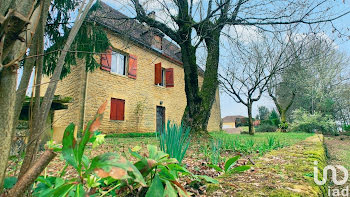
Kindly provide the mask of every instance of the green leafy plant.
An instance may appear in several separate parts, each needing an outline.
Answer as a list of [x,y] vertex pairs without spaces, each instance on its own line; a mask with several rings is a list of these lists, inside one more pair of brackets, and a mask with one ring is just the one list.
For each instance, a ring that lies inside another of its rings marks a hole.
[[324,134],[334,134],[337,132],[336,129],[336,124],[334,120],[328,115],[324,115],[318,112],[316,112],[312,114],[301,109],[300,109],[293,111],[293,121],[290,127],[291,131],[298,132],[309,132],[307,133],[321,132]]
[[207,165],[219,172],[223,172],[225,174],[231,174],[236,173],[243,172],[250,169],[250,167],[249,165],[245,165],[234,167],[236,163],[240,157],[239,155],[236,156],[231,158],[226,161],[223,168],[220,167],[220,166],[212,164]]
[[169,120],[167,123],[166,129],[161,130],[156,132],[159,133],[160,146],[161,150],[169,154],[171,158],[175,158],[181,163],[185,155],[189,145],[190,141],[190,128],[187,127],[187,128],[182,125],[178,126],[176,124],[172,124]]
[[182,175],[197,181],[204,180],[208,182],[215,183],[219,182],[210,177],[202,175],[195,175],[190,172],[184,167],[179,164],[177,159],[169,157],[169,154],[157,149],[157,147],[153,145],[147,145],[148,152],[148,156],[142,156],[137,152],[142,148],[138,147],[134,147],[133,149],[129,149],[130,154],[139,160],[134,164],[137,168],[142,174],[146,182],[149,186],[147,191],[146,196],[186,196],[190,196],[190,195],[179,182],[178,178]]
[[287,122],[281,122],[278,126],[279,128],[282,132],[286,132],[289,126]]
[[[60,173],[59,177],[45,176],[40,176],[37,180],[39,183],[34,190],[35,196],[85,196],[87,192],[90,192],[91,187],[96,187],[99,185],[94,182],[93,173],[97,174],[102,178],[111,177],[118,181],[119,186],[129,178],[131,178],[145,187],[145,182],[142,175],[132,163],[116,153],[107,153],[97,156],[90,160],[84,153],[87,144],[91,142],[94,147],[100,144],[104,141],[103,135],[98,132],[96,132],[101,123],[102,116],[107,104],[107,100],[99,109],[93,120],[89,121],[79,141],[74,138],[74,130],[75,126],[72,122],[65,130],[62,142],[62,155],[67,164]],[[65,170],[68,165],[71,165],[75,170],[78,178],[64,179],[60,178],[65,174]],[[83,188],[87,185],[88,191]],[[102,191],[101,191],[102,195],[106,194]]]

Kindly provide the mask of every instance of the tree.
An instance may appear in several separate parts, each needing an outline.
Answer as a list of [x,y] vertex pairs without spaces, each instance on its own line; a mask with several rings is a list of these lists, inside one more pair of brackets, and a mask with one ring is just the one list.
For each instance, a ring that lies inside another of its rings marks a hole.
[[[15,127],[25,94],[21,94],[26,91],[30,74],[34,64],[36,68],[36,100],[34,108],[34,120],[31,126],[29,136],[28,143],[26,147],[26,154],[22,165],[18,183],[17,188],[19,188],[15,196],[23,194],[23,191],[32,183],[25,177],[30,170],[33,164],[47,165],[51,160],[55,154],[51,151],[47,151],[52,155],[46,155],[49,160],[43,159],[42,158],[35,162],[38,140],[44,129],[44,124],[49,112],[57,84],[61,76],[64,65],[75,64],[71,62],[66,62],[66,57],[72,44],[75,40],[76,37],[93,2],[92,0],[86,2],[85,0],[79,4],[68,4],[72,2],[63,3],[60,1],[56,2],[52,7],[52,9],[59,7],[71,6],[74,10],[74,6],[81,5],[73,27],[68,29],[63,28],[65,33],[63,37],[58,38],[61,42],[61,47],[49,54],[59,54],[53,57],[55,58],[50,57],[52,62],[57,60],[57,63],[53,69],[53,74],[44,98],[42,102],[40,102],[40,86],[43,67],[43,56],[45,56],[43,52],[44,29],[46,22],[46,18],[50,2],[51,1],[40,1],[40,4],[33,3],[32,9],[36,7],[33,16],[36,16],[40,22],[35,38],[36,43],[31,46],[29,54],[26,58],[27,61],[23,64],[25,72],[23,80],[20,85],[20,89],[17,93],[18,98],[13,98],[13,101],[17,99],[11,106],[16,110],[9,111],[5,120],[12,120],[6,123],[12,127],[7,127],[8,137],[9,141],[6,141],[3,158],[7,158],[10,150],[12,136]],[[3,159],[0,168],[1,182],[2,182],[7,163],[7,159]],[[15,93],[17,92],[12,89],[5,89],[6,94],[11,93],[12,97],[16,97]],[[25,53],[22,53],[9,63],[19,61],[23,57]],[[80,55],[80,57],[91,57],[94,53],[87,53],[88,55]],[[14,2],[10,2],[8,6],[18,5]],[[66,18],[66,22],[70,17],[63,12]],[[56,36],[61,34],[56,28]],[[84,33],[87,34],[95,35],[88,31]],[[4,98],[0,98],[0,103],[2,104]],[[8,69],[9,62],[4,67]],[[89,47],[93,50],[97,47]],[[5,85],[1,82],[1,88]],[[10,13],[13,11],[8,7]],[[22,51],[26,52],[26,47]],[[0,74],[6,74],[5,72],[1,72]],[[32,31],[30,35],[35,34]],[[2,130],[0,128],[1,134],[3,134]],[[59,16],[62,12],[58,12]],[[49,16],[49,21],[52,20]],[[76,43],[75,48],[78,48]],[[73,56],[75,58],[75,52]]]
[[[225,26],[228,25],[236,26],[240,25],[249,26],[256,26],[262,29],[268,25],[304,23],[309,25],[322,22],[329,22],[349,12],[339,13],[334,17],[330,15],[332,9],[327,5],[326,1],[316,2],[294,1],[280,1],[256,2],[244,0],[239,0],[235,1],[229,0],[210,1],[205,2],[201,1],[189,1],[181,0],[152,2],[151,10],[159,6],[168,20],[164,21],[156,20],[147,14],[152,12],[145,9],[147,3],[142,3],[138,0],[132,0],[134,10],[136,13],[136,19],[146,24],[163,32],[180,46],[184,70],[185,86],[187,105],[183,117],[183,122],[192,128],[192,132],[197,133],[201,131],[206,131],[211,108],[215,97],[215,93],[218,87],[218,72],[220,45],[220,37]],[[207,54],[205,64],[204,80],[201,89],[198,85],[198,73],[196,53],[199,46],[205,46]]]
[[264,106],[260,106],[259,108],[258,106],[258,116],[260,120],[267,120],[269,116],[270,113],[268,108]]
[[309,44],[312,37],[307,36],[303,36],[296,34],[290,34],[289,38],[292,43],[286,52],[293,55],[292,61],[286,61],[285,69],[275,75],[269,83],[267,88],[269,96],[271,97],[280,115],[280,119],[282,124],[282,129],[284,132],[287,128],[287,113],[296,98],[297,92],[301,92],[306,87],[303,80],[306,76],[303,70],[302,61],[307,61],[312,57],[308,57],[307,54],[304,54],[305,50],[303,50],[305,46]]
[[[348,67],[348,57],[339,51],[333,41],[321,34],[316,34],[309,38],[310,42],[304,46],[303,52],[299,63],[293,66],[295,70],[286,72],[285,75],[290,77],[293,76],[293,82],[291,86],[296,90],[297,97],[295,96],[293,104],[288,111],[293,111],[301,108],[307,111],[311,114],[318,112],[321,114],[330,116],[334,119],[339,121],[343,118],[340,118],[341,114],[339,106],[342,106],[343,100],[346,100],[346,97],[341,96],[343,91],[346,91],[350,77],[349,72],[346,68]],[[286,91],[291,89],[284,86],[281,89],[276,91],[277,97],[284,98],[286,94]]]
[[17,73],[17,69],[19,65],[19,61],[26,52],[32,41],[33,35],[35,34],[37,25],[40,19],[40,15],[43,5],[43,0],[39,3],[35,1],[25,0],[26,1],[7,0],[1,1],[0,16],[0,109],[1,107],[0,116],[0,136],[2,140],[0,147],[1,151],[0,156],[2,158],[0,162],[0,192],[2,191],[3,183],[3,179],[5,174],[5,170],[7,166],[7,159],[9,155],[13,133],[12,132],[14,127],[13,123],[15,100]]
[[[252,109],[253,103],[259,100],[264,92],[267,90],[267,86],[277,73],[282,71],[294,60],[295,54],[285,53],[293,44],[288,34],[279,33],[270,35],[265,33],[265,34],[260,33],[261,39],[256,41],[252,41],[248,43],[237,44],[233,45],[231,54],[235,54],[228,61],[233,63],[228,63],[227,67],[222,71],[226,74],[220,74],[221,84],[225,92],[238,103],[241,103],[247,107],[249,122],[249,132],[252,136],[254,133],[252,114]],[[299,47],[295,52],[301,51]]]

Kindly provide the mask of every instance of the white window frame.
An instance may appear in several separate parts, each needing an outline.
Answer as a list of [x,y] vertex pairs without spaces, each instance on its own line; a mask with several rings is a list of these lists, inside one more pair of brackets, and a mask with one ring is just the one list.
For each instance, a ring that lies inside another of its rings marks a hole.
[[[112,53],[111,64],[111,70],[110,72],[114,74],[125,76],[127,75],[128,55],[121,53],[117,51],[113,51]],[[121,58],[124,58],[123,62],[124,64],[122,69],[120,69],[120,64],[122,60]]]
[[158,84],[158,85],[164,87],[166,86],[166,70],[167,69],[163,68],[161,70],[161,81],[163,82]]

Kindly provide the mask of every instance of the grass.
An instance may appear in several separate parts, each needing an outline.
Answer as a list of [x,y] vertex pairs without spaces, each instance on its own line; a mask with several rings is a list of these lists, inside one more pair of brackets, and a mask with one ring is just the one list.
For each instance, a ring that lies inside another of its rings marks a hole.
[[255,133],[254,136],[238,134],[228,134],[224,132],[214,132],[210,134],[214,137],[213,138],[222,142],[222,148],[226,150],[232,150],[238,152],[249,154],[258,152],[261,155],[269,151],[288,146],[292,145],[309,137],[315,134],[303,133],[278,133],[274,132],[264,133]]
[[[326,159],[322,135],[315,135],[283,149],[274,150],[264,155],[263,159],[257,159],[254,167],[254,171],[248,171],[238,174],[219,177],[220,186],[208,185],[207,196],[279,196],[283,197],[292,196],[327,196],[327,185],[320,186],[316,185],[311,175],[313,174],[314,161],[318,160],[320,170],[326,165]],[[292,142],[303,139],[308,135],[289,133],[278,133],[277,136],[279,136],[281,140],[287,140],[284,136],[290,136]],[[261,136],[257,135],[257,139],[261,138]]]
[[247,126],[243,126],[238,128],[241,128],[243,132],[249,132],[249,127]]

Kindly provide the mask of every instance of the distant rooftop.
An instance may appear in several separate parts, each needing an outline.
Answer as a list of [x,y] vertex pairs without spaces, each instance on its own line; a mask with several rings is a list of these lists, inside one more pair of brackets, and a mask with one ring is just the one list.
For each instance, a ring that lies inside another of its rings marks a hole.
[[222,119],[223,123],[226,123],[235,122],[237,118],[247,118],[244,116],[239,115],[236,115],[232,116],[227,116]]

